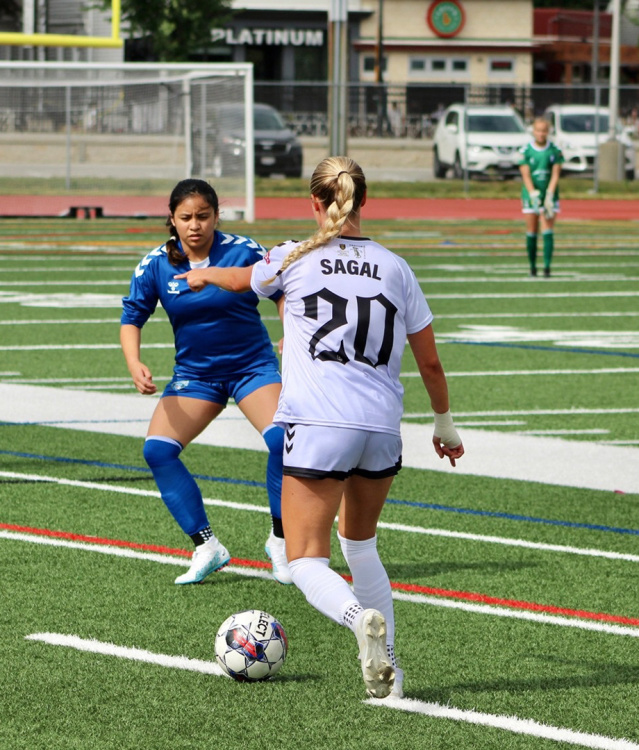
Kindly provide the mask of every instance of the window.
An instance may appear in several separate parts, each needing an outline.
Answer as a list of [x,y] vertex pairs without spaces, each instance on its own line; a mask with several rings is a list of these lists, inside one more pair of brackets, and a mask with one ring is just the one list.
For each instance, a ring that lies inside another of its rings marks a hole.
[[[375,71],[376,58],[372,55],[367,55],[363,57],[363,73],[374,73]],[[384,56],[382,60],[382,72],[386,72],[387,64],[387,58]]]
[[408,70],[409,76],[418,77],[424,77],[430,75],[438,78],[448,76],[453,74],[457,77],[467,77],[469,66],[468,59],[464,58],[438,57],[424,56],[409,57],[408,66]]
[[513,74],[515,66],[513,58],[492,58],[489,62],[489,75],[496,76],[505,75],[509,76]]

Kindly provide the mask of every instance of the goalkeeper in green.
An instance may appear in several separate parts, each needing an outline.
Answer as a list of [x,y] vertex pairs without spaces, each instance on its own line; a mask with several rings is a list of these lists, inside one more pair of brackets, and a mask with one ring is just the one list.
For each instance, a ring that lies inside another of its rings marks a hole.
[[522,193],[522,208],[526,223],[526,246],[531,276],[537,276],[537,239],[540,225],[543,239],[544,276],[549,277],[551,273],[551,264],[554,247],[554,225],[555,217],[559,210],[559,179],[564,158],[561,150],[553,143],[548,140],[550,126],[548,121],[542,118],[536,118],[532,126],[533,140],[520,150],[519,166],[523,182]]

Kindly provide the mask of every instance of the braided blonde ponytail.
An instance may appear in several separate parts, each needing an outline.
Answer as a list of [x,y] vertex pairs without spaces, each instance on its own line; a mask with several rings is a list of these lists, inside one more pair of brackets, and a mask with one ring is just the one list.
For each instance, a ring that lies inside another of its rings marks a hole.
[[[290,265],[315,249],[324,245],[340,234],[342,227],[351,214],[359,210],[366,191],[365,177],[360,166],[349,157],[337,156],[327,158],[318,164],[311,178],[310,193],[321,202],[326,211],[326,220],[311,237],[301,243],[286,256],[277,275],[283,273]],[[275,277],[264,281],[264,285],[271,284]]]

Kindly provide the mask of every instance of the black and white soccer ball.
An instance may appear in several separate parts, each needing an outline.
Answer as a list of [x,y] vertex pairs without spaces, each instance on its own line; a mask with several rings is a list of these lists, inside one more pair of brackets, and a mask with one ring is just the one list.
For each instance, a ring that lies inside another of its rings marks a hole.
[[216,661],[223,671],[232,678],[241,682],[254,682],[268,680],[278,672],[284,663],[288,648],[288,639],[282,626],[272,615],[260,610],[248,610],[233,614],[224,621],[218,630],[215,641]]

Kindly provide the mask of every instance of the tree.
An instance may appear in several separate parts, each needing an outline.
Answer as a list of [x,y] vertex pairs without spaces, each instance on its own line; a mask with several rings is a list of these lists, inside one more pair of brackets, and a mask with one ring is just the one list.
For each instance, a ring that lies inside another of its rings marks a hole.
[[[211,30],[225,24],[232,14],[229,0],[121,0],[121,21],[123,26],[128,28],[132,38],[142,38],[151,58],[164,62],[179,62],[188,61],[193,53],[206,51],[211,45]],[[102,0],[103,9],[108,10],[111,6],[110,0]]]

